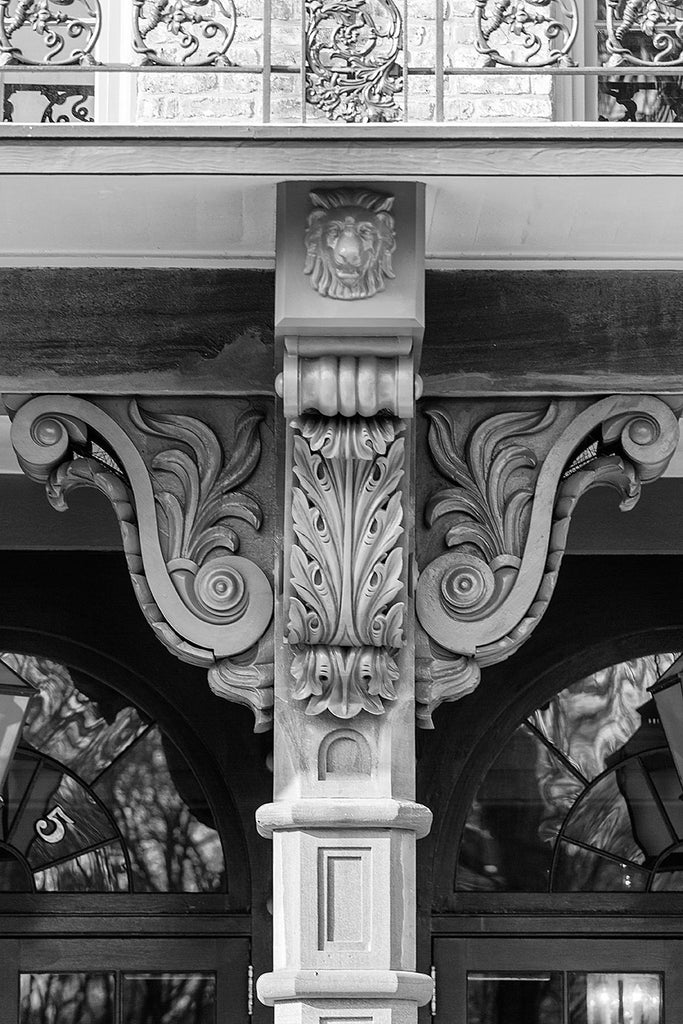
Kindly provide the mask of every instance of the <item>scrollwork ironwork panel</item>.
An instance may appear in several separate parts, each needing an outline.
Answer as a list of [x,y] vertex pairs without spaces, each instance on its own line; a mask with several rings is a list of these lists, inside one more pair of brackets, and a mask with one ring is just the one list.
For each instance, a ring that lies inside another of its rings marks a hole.
[[3,121],[7,123],[69,123],[73,122],[90,123],[94,121],[93,110],[94,86],[90,85],[79,86],[17,83],[5,85],[3,103]]
[[47,64],[57,66],[95,63],[92,53],[102,27],[102,14],[100,0],[0,0],[0,62],[33,65]]
[[576,0],[476,0],[475,17],[476,45],[479,52],[485,55],[487,66],[502,65],[512,67],[539,66],[574,66],[576,62],[570,54],[577,37],[580,21]]
[[400,9],[393,0],[306,0],[306,98],[308,103],[334,120],[350,122],[391,122],[403,116],[397,98],[403,87],[403,25]]
[[231,63],[227,54],[235,35],[237,14],[233,0],[149,0],[133,0],[133,43],[135,51],[143,56],[143,63],[170,66],[206,66]]
[[609,55],[607,63],[611,65],[630,64],[642,66],[662,66],[683,64],[683,0],[606,0],[605,11],[606,38],[605,45]]

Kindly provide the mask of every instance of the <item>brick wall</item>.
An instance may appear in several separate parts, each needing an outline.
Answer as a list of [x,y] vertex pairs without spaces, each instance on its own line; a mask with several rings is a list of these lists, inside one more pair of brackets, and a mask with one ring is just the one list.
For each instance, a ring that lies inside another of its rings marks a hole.
[[[260,73],[213,73],[209,71],[194,75],[183,74],[139,75],[137,117],[139,124],[166,121],[234,123],[260,123],[263,119],[263,82]],[[501,76],[446,76],[444,90],[444,118],[446,122],[481,121],[550,120],[553,115],[551,76],[507,75]],[[275,123],[299,123],[302,119],[302,83],[299,71],[302,33],[300,0],[272,0],[271,63],[293,70],[271,75],[271,121]],[[446,0],[444,21],[445,67],[480,67],[483,59],[474,46],[474,0]],[[228,55],[233,63],[242,66],[261,66],[264,48],[262,0],[235,0],[237,15],[236,34]],[[409,67],[424,68],[435,66],[436,25],[434,0],[410,0],[407,33]],[[410,75],[407,95],[397,94],[402,112],[407,104],[409,121],[433,122],[437,108],[434,75]],[[307,103],[306,121],[327,120],[326,116]]]

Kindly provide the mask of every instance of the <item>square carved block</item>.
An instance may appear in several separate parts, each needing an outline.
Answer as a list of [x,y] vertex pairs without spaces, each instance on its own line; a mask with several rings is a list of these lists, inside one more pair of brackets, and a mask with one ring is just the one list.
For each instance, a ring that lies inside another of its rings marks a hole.
[[420,347],[424,330],[424,263],[425,241],[424,184],[393,182],[367,184],[363,182],[288,182],[278,185],[275,334],[280,340],[289,335],[305,337],[386,337],[391,335],[412,339],[415,350]]
[[415,883],[415,833],[397,829],[347,829],[335,831],[322,830],[277,832],[273,835],[275,876],[281,880],[275,887],[274,920],[274,969],[331,970],[347,969],[372,970],[411,970],[414,962],[415,938],[413,917],[407,914],[404,895]]

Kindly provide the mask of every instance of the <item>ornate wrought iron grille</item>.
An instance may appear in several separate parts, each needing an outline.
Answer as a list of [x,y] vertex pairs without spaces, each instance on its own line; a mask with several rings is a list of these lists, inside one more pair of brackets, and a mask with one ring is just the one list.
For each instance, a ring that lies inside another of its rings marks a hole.
[[[87,72],[135,72],[140,88],[157,95],[148,118],[170,120],[202,117],[202,100],[195,98],[213,88],[226,122],[446,122],[510,117],[551,121],[567,77],[584,77],[601,120],[662,121],[683,119],[683,0],[474,0],[456,3],[443,0],[278,0],[247,4],[233,0],[118,0],[128,14],[129,43],[113,62],[101,63],[98,48],[107,34],[107,17],[112,0],[0,0],[0,62],[28,73],[48,68]],[[47,99],[44,120],[52,120],[59,105],[47,92],[65,81],[38,77],[35,90]],[[92,115],[85,88],[83,103],[74,105],[69,119],[86,120]],[[161,72],[197,75],[198,85],[187,79],[154,79]],[[11,94],[5,98],[5,120],[13,118]]]

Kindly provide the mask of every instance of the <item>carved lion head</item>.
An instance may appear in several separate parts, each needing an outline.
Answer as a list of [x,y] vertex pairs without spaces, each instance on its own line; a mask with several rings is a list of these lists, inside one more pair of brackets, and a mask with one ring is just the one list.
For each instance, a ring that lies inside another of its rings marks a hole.
[[367,298],[385,289],[385,277],[394,278],[392,267],[392,255],[396,249],[395,222],[390,212],[394,202],[393,196],[357,189],[339,189],[310,193],[315,209],[309,214],[305,236],[306,258],[304,273],[311,276],[311,285],[320,295],[346,300]]

